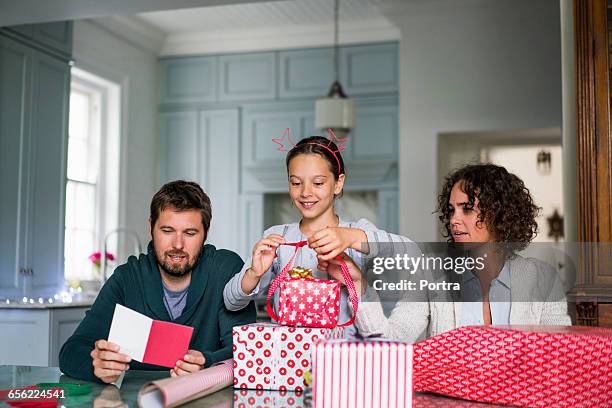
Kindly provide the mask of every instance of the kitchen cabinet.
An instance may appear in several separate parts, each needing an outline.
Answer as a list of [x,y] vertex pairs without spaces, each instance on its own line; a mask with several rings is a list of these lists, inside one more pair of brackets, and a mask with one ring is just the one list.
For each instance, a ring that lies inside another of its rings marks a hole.
[[377,94],[393,92],[397,92],[399,85],[399,65],[398,61],[399,53],[397,43],[390,43],[386,44],[379,44],[343,47],[340,51],[342,64],[340,77],[346,93],[351,97],[359,95],[370,94]]
[[[339,77],[346,93],[351,97],[366,95],[390,93],[397,93],[399,84],[398,63],[398,49],[396,43],[385,43],[381,44],[371,44],[340,47],[340,68]],[[333,47],[299,50],[279,51],[279,99],[302,97],[321,97],[327,94],[333,81],[334,66]]]
[[17,34],[21,40],[33,46],[42,48],[48,52],[55,53],[67,57],[71,56],[72,51],[73,21],[60,21],[58,22],[53,22],[37,24],[30,24],[6,27],[2,29],[6,32]]
[[[199,182],[212,199],[213,217],[209,241],[217,246],[234,250],[244,257],[248,256],[252,245],[264,229],[264,210],[268,194],[287,193],[285,156],[272,141],[272,137],[281,137],[286,128],[290,128],[296,143],[300,138],[323,133],[315,128],[315,100],[327,93],[333,77],[333,49],[328,47],[225,55],[161,59],[160,137],[160,178],[162,182],[182,178]],[[348,94],[356,101],[357,123],[343,155],[348,173],[345,191],[376,191],[378,198],[378,217],[383,228],[397,232],[399,219],[398,174],[398,159],[399,119],[397,42],[341,46],[341,67],[340,78]]]
[[238,131],[238,109],[222,109],[220,110],[166,112],[161,115],[160,134],[162,182],[182,179],[198,182],[209,196],[212,203],[212,219],[207,241],[218,247],[238,251],[238,216],[239,175],[238,148],[239,138]]
[[217,62],[217,58],[210,56],[201,56],[199,57],[188,57],[182,58],[162,59],[160,63],[160,75],[161,79],[160,90],[161,103],[180,103],[213,102],[217,100],[217,82],[216,78]]
[[22,199],[25,194],[26,182],[21,161],[29,131],[29,122],[30,112],[23,108],[29,104],[29,79],[31,75],[31,58],[29,48],[11,39],[0,36],[0,191],[2,191],[2,205],[3,209],[0,213],[0,228],[3,232],[0,236],[0,293],[17,290],[21,276],[18,273],[22,266],[24,243],[23,239],[25,222],[24,211],[26,207]]
[[[315,48],[268,52],[164,58],[160,60],[160,101],[162,105],[171,106],[198,104],[258,102],[265,103],[285,100],[323,97],[327,94],[333,81],[334,70],[333,47]],[[371,44],[344,46],[340,47],[340,80],[349,97],[391,94],[397,94],[399,85],[398,60],[398,43],[376,43]]]
[[[314,125],[314,103],[297,101],[254,105],[244,108],[242,117],[241,166],[242,193],[286,192],[287,180],[285,165],[285,154],[277,150],[278,146],[271,141],[273,137],[280,138],[286,128],[291,128],[293,141],[297,143],[303,137],[319,134]],[[382,187],[397,189],[397,152],[399,125],[397,96],[387,96],[385,97],[373,97],[355,98],[357,124],[346,143],[347,149],[342,153],[347,171],[347,190],[377,190]],[[286,146],[292,147],[285,137]]]
[[322,97],[327,94],[334,79],[333,48],[320,48],[304,50],[279,51],[279,94],[280,98],[310,97]]
[[22,294],[21,282],[25,281],[31,296],[53,294],[58,287],[63,285],[64,210],[69,99],[70,87],[70,66],[67,58],[58,58],[56,53],[47,53],[0,32],[0,175],[3,209],[0,219],[0,228],[3,232],[0,250],[0,292],[5,298]]
[[49,49],[54,49],[70,57],[72,50],[73,23],[69,21],[67,22],[54,22],[38,24],[33,25],[33,39]]
[[219,80],[220,88],[219,101],[237,101],[274,99],[276,95],[276,84],[277,80],[276,69],[276,55],[272,52],[267,53],[256,53],[229,55],[219,56]]
[[0,307],[0,331],[3,335],[0,340],[0,364],[9,365],[59,366],[59,352],[63,344],[73,333],[84,317],[89,305],[80,305],[75,307],[31,307],[25,306],[13,308]]

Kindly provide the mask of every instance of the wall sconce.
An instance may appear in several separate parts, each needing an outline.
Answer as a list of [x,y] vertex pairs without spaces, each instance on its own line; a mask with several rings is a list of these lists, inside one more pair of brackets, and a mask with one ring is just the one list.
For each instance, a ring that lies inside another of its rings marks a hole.
[[551,173],[551,169],[552,165],[551,160],[551,153],[543,149],[537,155],[537,169],[540,174],[547,175]]

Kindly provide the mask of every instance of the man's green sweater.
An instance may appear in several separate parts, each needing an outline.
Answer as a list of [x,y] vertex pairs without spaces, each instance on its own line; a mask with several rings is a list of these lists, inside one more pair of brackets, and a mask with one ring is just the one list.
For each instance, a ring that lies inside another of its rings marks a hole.
[[[158,264],[151,243],[149,245],[148,253],[130,257],[126,264],[119,266],[101,290],[96,300],[74,333],[62,347],[59,357],[61,371],[75,378],[92,381],[100,381],[93,373],[92,359],[90,355],[96,341],[100,339],[107,339],[116,303],[120,304],[157,320],[172,321],[163,303],[164,292]],[[190,349],[201,351],[206,359],[205,367],[217,362],[232,357],[232,327],[255,322],[255,310],[253,302],[247,308],[234,312],[229,311],[224,307],[223,292],[225,285],[243,267],[243,260],[236,254],[227,250],[217,250],[211,245],[204,245],[198,264],[193,269],[185,306],[181,316],[172,322],[190,326],[194,328]],[[168,370],[168,368],[150,365],[132,361],[129,369],[154,370]]]

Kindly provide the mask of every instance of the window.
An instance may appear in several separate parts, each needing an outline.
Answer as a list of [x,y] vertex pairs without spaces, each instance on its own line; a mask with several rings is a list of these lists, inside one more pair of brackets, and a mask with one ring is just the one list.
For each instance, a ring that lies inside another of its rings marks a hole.
[[[117,198],[118,194],[119,120],[119,86],[80,69],[73,68],[71,85],[66,189],[65,244],[65,278],[68,282],[97,280],[101,278],[100,272],[89,259],[90,254],[102,250],[105,232],[117,225],[118,211]],[[107,251],[112,253],[114,248],[110,247]]]

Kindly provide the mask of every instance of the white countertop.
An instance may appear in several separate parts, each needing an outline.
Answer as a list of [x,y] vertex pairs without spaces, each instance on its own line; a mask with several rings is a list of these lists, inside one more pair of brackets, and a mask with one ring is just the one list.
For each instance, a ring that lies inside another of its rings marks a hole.
[[7,304],[3,302],[0,302],[0,309],[44,309],[67,308],[85,307],[89,307],[94,303],[95,298],[91,298],[93,299],[89,299],[78,301],[74,301],[70,303],[57,302],[51,303],[40,303],[36,302],[32,304],[28,303],[10,302],[12,303]]

